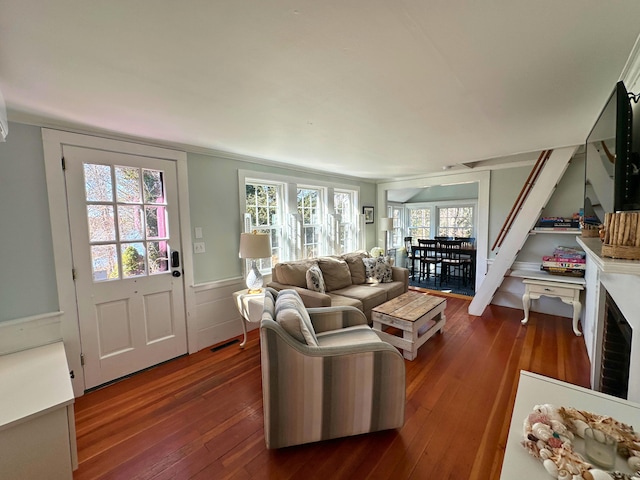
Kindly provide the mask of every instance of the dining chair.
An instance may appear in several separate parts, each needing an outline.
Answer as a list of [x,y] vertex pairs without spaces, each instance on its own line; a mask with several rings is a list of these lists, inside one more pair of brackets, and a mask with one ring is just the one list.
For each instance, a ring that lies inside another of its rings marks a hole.
[[413,245],[413,240],[412,236],[404,237],[404,242],[405,248],[407,255],[407,266],[410,270],[410,275],[413,280],[415,271],[415,264],[414,262],[417,258],[417,252]]
[[440,285],[444,282],[447,283],[457,279],[459,288],[462,283],[467,284],[471,261],[467,259],[462,258],[461,250],[462,240],[444,240],[439,242],[439,251],[441,264]]
[[431,266],[433,265],[433,271],[434,277],[437,277],[437,265],[441,263],[441,261],[438,250],[438,241],[434,239],[419,239],[418,242],[420,250],[420,280],[424,275],[428,279],[430,278]]

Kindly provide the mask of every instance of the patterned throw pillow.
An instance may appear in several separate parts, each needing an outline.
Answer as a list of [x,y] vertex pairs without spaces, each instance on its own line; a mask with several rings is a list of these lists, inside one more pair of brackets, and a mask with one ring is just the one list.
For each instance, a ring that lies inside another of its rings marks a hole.
[[363,258],[363,262],[365,266],[366,275],[367,279],[367,283],[388,283],[392,281],[392,266],[386,261],[384,257],[380,256],[375,258]]
[[318,264],[314,264],[307,270],[306,275],[306,281],[307,289],[321,293],[325,293],[326,288],[325,285],[323,274]]

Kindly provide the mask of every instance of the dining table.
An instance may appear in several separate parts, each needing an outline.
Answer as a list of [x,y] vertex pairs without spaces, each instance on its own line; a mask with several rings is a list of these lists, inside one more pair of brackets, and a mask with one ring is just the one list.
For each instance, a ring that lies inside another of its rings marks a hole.
[[[415,279],[415,265],[417,260],[418,264],[425,248],[418,245],[411,245],[411,254],[408,252],[408,260],[411,279]],[[475,284],[476,259],[477,251],[475,245],[468,245],[462,244],[460,250],[460,254],[469,256],[471,261],[471,283]]]

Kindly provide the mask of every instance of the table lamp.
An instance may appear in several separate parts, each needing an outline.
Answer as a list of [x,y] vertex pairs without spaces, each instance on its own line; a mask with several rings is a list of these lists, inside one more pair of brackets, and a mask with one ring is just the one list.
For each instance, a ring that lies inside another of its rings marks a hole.
[[243,259],[251,259],[251,266],[246,276],[246,284],[250,294],[260,292],[263,285],[263,278],[257,267],[256,259],[266,258],[271,256],[271,243],[269,234],[261,234],[254,230],[252,233],[241,233],[239,257]]
[[388,239],[389,233],[387,232],[392,232],[393,230],[393,218],[389,217],[384,217],[380,219],[381,221],[381,230],[386,233],[385,234],[384,251],[384,255],[387,255]]

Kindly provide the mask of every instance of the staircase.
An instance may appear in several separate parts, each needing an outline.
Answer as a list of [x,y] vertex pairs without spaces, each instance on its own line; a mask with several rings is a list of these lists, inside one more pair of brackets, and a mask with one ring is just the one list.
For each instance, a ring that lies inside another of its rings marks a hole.
[[517,201],[505,224],[506,230],[500,233],[499,238],[500,249],[475,295],[468,309],[469,314],[478,316],[482,314],[493,298],[527,239],[530,231],[534,226],[539,217],[542,210],[553,193],[559,181],[562,177],[578,146],[553,150],[534,176],[529,177],[532,183],[524,186],[520,196]]

